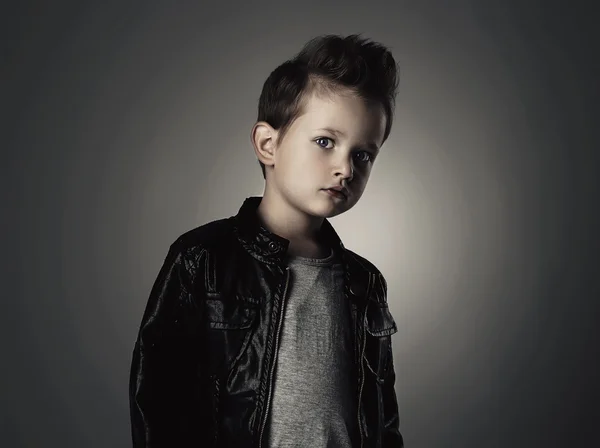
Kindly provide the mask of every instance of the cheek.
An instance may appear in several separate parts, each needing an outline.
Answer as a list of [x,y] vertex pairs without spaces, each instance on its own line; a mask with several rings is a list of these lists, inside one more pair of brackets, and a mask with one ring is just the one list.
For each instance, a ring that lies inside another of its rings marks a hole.
[[294,172],[302,177],[313,177],[319,173],[319,169],[325,166],[326,161],[322,154],[317,151],[310,151],[310,148],[299,148],[292,161],[291,161]]
[[355,171],[355,175],[354,182],[359,186],[362,188],[365,186],[370,176],[371,169],[370,167],[366,167],[362,168],[361,167],[357,167]]

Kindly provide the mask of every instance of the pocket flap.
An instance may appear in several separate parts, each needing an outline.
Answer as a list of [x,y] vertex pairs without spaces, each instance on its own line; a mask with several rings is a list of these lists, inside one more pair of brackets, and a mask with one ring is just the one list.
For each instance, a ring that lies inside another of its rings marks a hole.
[[250,327],[256,314],[256,308],[236,301],[226,301],[214,299],[205,299],[205,316],[210,328],[219,329],[244,329]]
[[380,304],[368,304],[366,317],[367,323],[366,329],[369,334],[373,336],[388,336],[394,334],[398,331],[396,324],[387,304],[384,305]]

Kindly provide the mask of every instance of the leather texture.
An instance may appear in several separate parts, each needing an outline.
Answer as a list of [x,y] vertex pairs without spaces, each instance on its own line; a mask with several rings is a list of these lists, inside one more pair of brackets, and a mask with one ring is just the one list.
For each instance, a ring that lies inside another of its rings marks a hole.
[[[255,213],[262,197],[249,197],[243,203],[237,215],[205,224],[182,235],[171,245],[150,293],[133,350],[129,386],[133,448],[240,447],[266,448],[265,430],[272,393],[277,351],[289,279],[289,273],[284,260],[289,241],[262,227]],[[384,277],[372,263],[346,248],[328,220],[324,220],[322,231],[325,242],[341,257],[344,268],[344,295],[351,310],[357,383],[357,448],[402,448],[403,439],[399,429],[398,405],[394,388],[395,378],[391,337],[398,329],[387,304],[387,285]]]

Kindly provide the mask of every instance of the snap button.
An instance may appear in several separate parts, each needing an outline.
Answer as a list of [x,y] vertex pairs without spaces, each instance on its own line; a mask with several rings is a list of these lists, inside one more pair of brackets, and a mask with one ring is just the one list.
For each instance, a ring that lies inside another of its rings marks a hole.
[[279,248],[278,244],[276,242],[272,241],[270,242],[269,242],[268,246],[272,253],[273,252],[277,252]]

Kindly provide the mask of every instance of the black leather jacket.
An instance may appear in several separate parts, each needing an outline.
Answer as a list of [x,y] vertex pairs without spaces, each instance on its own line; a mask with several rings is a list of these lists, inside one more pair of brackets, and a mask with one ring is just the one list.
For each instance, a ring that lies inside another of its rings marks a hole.
[[[150,294],[133,352],[129,389],[133,446],[150,448],[211,447],[266,447],[265,430],[272,394],[273,378],[289,275],[284,259],[289,241],[270,232],[260,225],[255,211],[262,197],[250,197],[245,200],[237,215],[208,223],[182,235],[172,244]],[[388,307],[386,281],[377,268],[367,260],[345,248],[330,223],[325,219],[322,229],[326,240],[343,259],[345,274],[344,292],[350,307],[354,332],[358,431],[356,439],[358,447],[404,447],[399,425],[391,337],[398,330]]]

